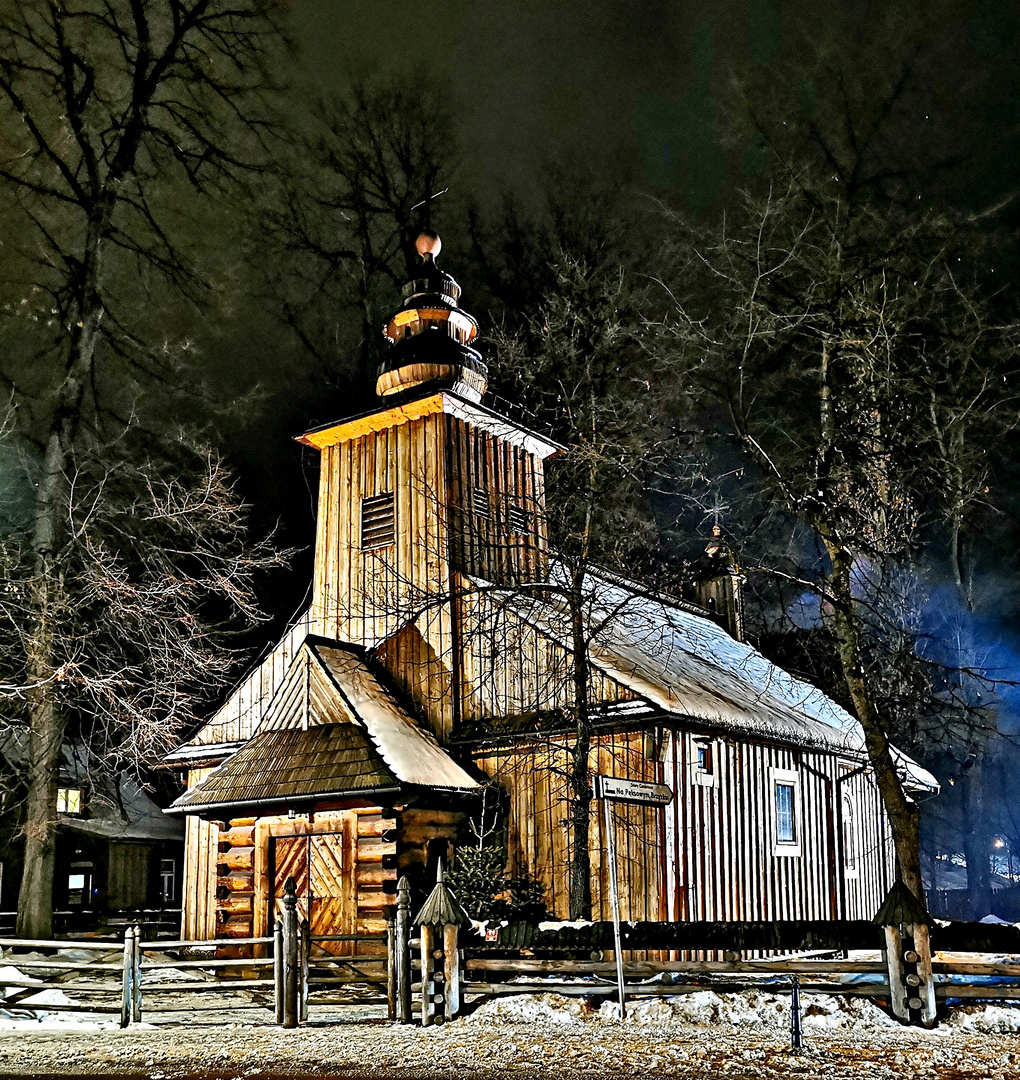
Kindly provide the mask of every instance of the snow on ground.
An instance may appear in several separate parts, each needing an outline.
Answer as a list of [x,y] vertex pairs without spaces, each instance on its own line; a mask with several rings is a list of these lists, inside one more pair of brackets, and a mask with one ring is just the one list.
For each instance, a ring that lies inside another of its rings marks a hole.
[[[730,1027],[788,1034],[791,1024],[789,995],[776,995],[750,990],[729,994],[706,990],[673,996],[628,1000],[624,1024],[652,1026]],[[597,1010],[584,999],[551,993],[498,997],[482,1004],[466,1018],[466,1023],[506,1025],[548,1024],[553,1027],[581,1029],[588,1025],[619,1024],[619,1005],[614,1001],[606,1001]],[[802,1028],[806,1039],[815,1031],[903,1029],[899,1023],[867,998],[840,997],[813,993],[802,997]],[[969,1004],[954,1008],[944,1023],[955,1030],[999,1034],[1020,1033],[1020,1005]]]
[[[727,994],[706,990],[670,997],[638,999],[628,1002],[624,1023],[642,1025],[681,1025],[702,1027],[724,1025],[762,1030],[790,1031],[790,995],[773,995],[754,990]],[[540,1022],[567,1027],[576,1027],[592,1023],[619,1023],[619,1005],[615,1002],[605,1002],[597,1011],[584,1000],[552,993],[497,998],[482,1004],[467,1020],[474,1023],[530,1024]],[[897,1023],[869,1000],[810,994],[803,998],[802,1023],[805,1031],[828,1029],[898,1027]]]

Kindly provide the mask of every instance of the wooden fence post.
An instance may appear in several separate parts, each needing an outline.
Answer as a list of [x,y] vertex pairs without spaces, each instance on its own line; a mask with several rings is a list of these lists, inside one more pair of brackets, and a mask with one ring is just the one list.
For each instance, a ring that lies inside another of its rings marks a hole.
[[800,986],[800,976],[794,973],[791,977],[791,1050],[799,1050],[803,1046]]
[[273,939],[273,960],[275,1020],[277,1024],[282,1024],[284,1015],[283,952],[283,928],[282,921],[277,919],[274,926]]
[[423,1027],[428,1026],[432,1023],[434,1012],[432,998],[432,961],[433,929],[431,925],[426,924],[419,926],[420,938],[421,976],[421,993],[420,1002],[421,1022]]
[[132,959],[133,965],[131,1019],[133,1024],[141,1021],[142,1013],[142,983],[141,962],[142,958],[141,939],[141,930],[139,925],[135,924],[133,928],[132,943]]
[[446,923],[443,928],[444,969],[446,1001],[446,1015],[448,1019],[452,1019],[459,1015],[461,1006],[460,979],[460,961],[461,957],[458,945],[458,925],[451,923]]
[[133,928],[129,926],[125,930],[122,966],[122,978],[121,1029],[129,1026],[131,1022],[134,968]]
[[299,991],[299,1007],[300,1021],[305,1022],[308,1018],[308,985],[312,943],[309,922],[306,918],[301,920],[300,927],[300,968]]
[[296,882],[292,875],[285,881],[283,908],[283,1028],[297,1028],[299,1021],[298,985],[299,977],[299,951]]
[[397,895],[397,909],[395,931],[395,973],[398,1022],[411,1023],[411,989],[412,977],[410,939],[410,886],[407,878],[403,875],[398,882]]
[[395,917],[391,914],[387,919],[387,1018],[391,1022],[396,1021],[397,1011],[396,966]]
[[892,1012],[905,1023],[915,1022],[929,1028],[936,1024],[936,1002],[932,973],[928,924],[929,916],[925,906],[902,881],[897,881],[890,890],[874,920],[883,930]]
[[[437,883],[415,920],[421,933],[422,1022],[425,1027],[435,1019],[439,1023],[444,1017],[452,1020],[460,1011],[460,980],[458,938],[458,929],[468,918],[445,882],[441,860],[437,869]],[[443,959],[443,967],[433,975],[434,961]],[[433,952],[433,944],[440,946]],[[433,1005],[443,1007],[434,1009]]]

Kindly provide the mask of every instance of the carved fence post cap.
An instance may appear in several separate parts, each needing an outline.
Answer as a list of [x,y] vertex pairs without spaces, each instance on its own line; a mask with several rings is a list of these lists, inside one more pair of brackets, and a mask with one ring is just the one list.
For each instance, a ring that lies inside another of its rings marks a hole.
[[450,924],[458,926],[468,922],[468,916],[446,884],[441,859],[438,865],[436,885],[418,914],[414,920],[415,925],[428,925],[437,926]]
[[876,926],[890,926],[926,924],[931,920],[925,905],[905,884],[902,880],[897,880],[892,886],[873,920]]

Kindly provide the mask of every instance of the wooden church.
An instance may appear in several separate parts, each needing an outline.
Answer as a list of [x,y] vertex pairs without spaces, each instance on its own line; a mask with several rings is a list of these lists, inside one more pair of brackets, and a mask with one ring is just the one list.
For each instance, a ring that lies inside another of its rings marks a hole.
[[[168,812],[186,814],[184,939],[226,939],[266,934],[287,877],[293,875],[314,933],[380,931],[401,874],[423,891],[438,858],[453,859],[485,797],[504,806],[509,865],[540,880],[551,915],[567,918],[571,833],[566,771],[572,691],[569,617],[552,587],[559,569],[546,541],[544,472],[559,446],[485,406],[486,366],[473,345],[477,324],[459,305],[460,287],[436,266],[438,237],[419,237],[420,269],[384,330],[389,344],[377,381],[380,407],[299,437],[322,454],[313,587],[310,608],[197,735],[166,758],[166,766],[187,770],[187,789]],[[874,914],[895,876],[891,843],[856,721],[817,690],[787,675],[739,639],[738,603],[722,572],[708,608],[656,598],[608,575],[591,580],[588,697],[595,704],[591,772],[667,784],[674,796],[666,807],[614,806],[623,919],[657,920],[867,918]],[[594,918],[610,917],[603,817],[593,803],[589,841]],[[917,789],[934,789],[934,778],[903,757],[906,782]],[[717,621],[728,607],[730,633]]]

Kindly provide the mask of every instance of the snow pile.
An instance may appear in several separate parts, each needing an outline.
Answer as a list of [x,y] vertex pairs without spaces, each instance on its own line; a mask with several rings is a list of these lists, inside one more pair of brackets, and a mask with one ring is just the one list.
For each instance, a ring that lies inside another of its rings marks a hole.
[[[791,1019],[789,995],[775,995],[751,990],[731,994],[705,990],[669,997],[637,998],[627,1003],[626,1023],[640,1025],[727,1026],[788,1031]],[[586,1022],[619,1023],[619,1005],[614,1001],[605,1001],[596,1012],[582,999],[569,998],[554,992],[535,995],[523,995],[490,1000],[470,1014],[469,1020],[507,1024],[545,1023],[564,1026],[577,1026]],[[896,1022],[869,1000],[812,994],[802,997],[802,1023],[805,1030],[872,1029],[897,1026]]]
[[954,1009],[946,1021],[946,1026],[964,1031],[997,1034],[1007,1034],[1020,1033],[1020,1008],[987,1004],[961,1005]]
[[592,1016],[593,1010],[583,998],[574,998],[554,993],[544,993],[495,998],[485,1002],[465,1019],[470,1023],[531,1024],[537,1022],[560,1026],[579,1026]]
[[[48,988],[20,999],[12,1008],[17,1008],[29,1005],[65,1005],[73,1003],[72,999],[57,988]],[[27,977],[18,969],[12,966],[0,967],[0,984],[4,984],[8,980],[22,981],[36,981]],[[3,985],[3,998],[21,992],[26,988]]]
[[[639,1000],[628,1004],[626,1022],[640,1024],[681,1024],[695,1026],[711,1026],[719,1024],[741,1027],[789,1030],[791,1021],[791,1001],[789,995],[775,995],[749,989],[738,993],[722,993],[706,990],[675,997]],[[896,1022],[867,1000],[813,994],[802,997],[802,1026],[807,1030],[896,1026]],[[619,1010],[617,1002],[606,1002],[599,1011],[602,1018],[618,1020]]]

